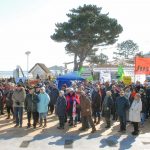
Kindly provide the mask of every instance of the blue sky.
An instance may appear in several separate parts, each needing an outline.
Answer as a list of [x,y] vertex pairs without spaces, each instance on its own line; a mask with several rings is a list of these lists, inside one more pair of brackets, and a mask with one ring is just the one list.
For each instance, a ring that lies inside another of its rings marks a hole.
[[[65,43],[57,43],[51,40],[50,37],[54,32],[55,27],[55,23],[67,21],[66,13],[68,13],[70,9],[75,8],[84,4],[95,4],[99,7],[102,7],[102,13],[109,12],[109,16],[117,19],[119,23],[123,26],[124,31],[120,36],[118,42],[121,42],[125,40],[131,39],[139,45],[141,51],[146,52],[150,51],[150,41],[149,37],[150,33],[150,22],[149,18],[150,10],[150,0],[0,0],[0,53],[1,51],[0,60],[0,70],[13,70],[19,64],[25,71],[27,64],[25,52],[27,51],[31,51],[29,58],[29,69],[37,62],[47,64],[45,65],[49,67],[55,65],[63,65],[64,62],[72,61],[72,56],[66,55],[64,49]],[[112,52],[114,49],[115,45],[113,45],[102,51],[108,54],[111,59],[112,56]]]

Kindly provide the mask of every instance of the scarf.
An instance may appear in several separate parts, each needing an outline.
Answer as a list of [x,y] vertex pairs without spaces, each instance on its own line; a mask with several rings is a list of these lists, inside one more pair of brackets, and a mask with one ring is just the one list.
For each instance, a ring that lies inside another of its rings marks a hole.
[[75,121],[76,113],[76,101],[74,99],[73,103],[73,107],[72,116],[74,121]]

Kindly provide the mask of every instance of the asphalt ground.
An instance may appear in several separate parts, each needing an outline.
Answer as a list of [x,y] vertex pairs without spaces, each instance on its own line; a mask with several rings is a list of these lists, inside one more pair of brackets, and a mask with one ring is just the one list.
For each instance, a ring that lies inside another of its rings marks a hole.
[[32,129],[34,128],[27,129],[27,122],[26,113],[24,113],[23,120],[23,128],[14,128],[14,124],[12,119],[8,120],[6,119],[7,115],[0,116],[0,150],[18,150],[22,149],[33,150],[45,150],[58,149],[78,149],[76,150],[85,149],[94,149],[92,150],[100,149],[104,149],[123,150],[128,149],[143,150],[147,149],[150,150],[150,119],[147,120],[143,128],[140,128],[140,136],[132,136],[131,132],[133,131],[133,127],[131,123],[127,123],[127,132],[123,134],[118,132],[119,128],[119,122],[115,121],[114,123],[112,120],[112,125],[110,129],[105,129],[105,124],[103,118],[100,123],[100,124],[96,126],[97,131],[93,134],[91,134],[91,128],[83,132],[79,131],[81,124],[79,124],[75,127],[69,127],[67,122],[64,130],[57,129],[58,124],[58,120],[57,116],[53,115],[48,115],[47,120],[47,128],[39,128],[38,126],[36,130]]

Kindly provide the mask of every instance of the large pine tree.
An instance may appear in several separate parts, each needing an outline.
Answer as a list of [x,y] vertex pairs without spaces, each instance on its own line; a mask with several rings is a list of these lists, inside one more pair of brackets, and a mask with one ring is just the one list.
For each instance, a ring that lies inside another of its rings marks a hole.
[[108,14],[102,14],[101,12],[102,8],[100,8],[95,5],[84,5],[83,7],[79,6],[77,9],[73,9],[69,11],[72,13],[66,14],[69,18],[68,22],[58,23],[56,25],[55,33],[50,37],[57,42],[66,42],[66,46],[65,49],[68,54],[73,54],[74,56],[74,70],[78,70],[82,67],[83,63],[88,56],[92,55],[98,50],[94,48],[94,47],[98,45],[101,45],[99,46],[114,44],[119,36],[119,35],[123,30],[122,26],[118,23],[116,19],[112,18],[109,17]]

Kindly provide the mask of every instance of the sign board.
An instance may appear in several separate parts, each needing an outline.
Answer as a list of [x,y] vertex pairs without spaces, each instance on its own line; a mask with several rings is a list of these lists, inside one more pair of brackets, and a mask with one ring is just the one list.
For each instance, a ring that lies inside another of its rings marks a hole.
[[130,85],[132,83],[132,79],[131,76],[123,76],[123,81],[125,85]]
[[85,70],[81,73],[81,77],[85,79],[89,78],[92,74],[91,70],[89,68],[85,68]]
[[141,74],[150,75],[150,58],[148,58],[136,57],[135,60],[135,74]]
[[111,73],[108,71],[101,71],[100,74],[100,81],[103,83],[109,81],[111,81]]

